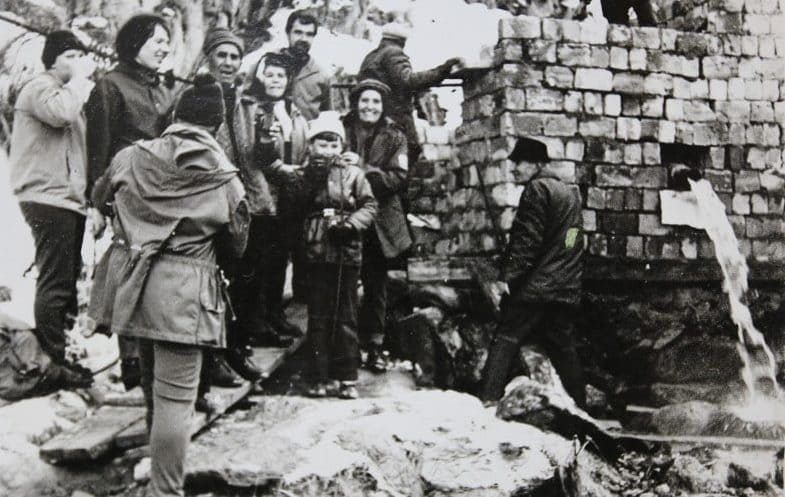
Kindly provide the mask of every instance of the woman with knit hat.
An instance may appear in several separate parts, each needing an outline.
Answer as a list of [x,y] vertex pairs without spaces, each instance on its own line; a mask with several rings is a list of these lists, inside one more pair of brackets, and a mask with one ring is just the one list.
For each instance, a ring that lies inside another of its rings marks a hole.
[[347,149],[356,153],[358,165],[364,170],[378,203],[378,210],[373,228],[364,233],[361,278],[363,286],[363,297],[359,315],[360,344],[368,351],[366,365],[372,372],[381,372],[387,369],[388,362],[383,351],[387,298],[387,280],[388,260],[397,258],[411,246],[412,242],[401,197],[407,193],[408,153],[406,136],[402,128],[387,117],[390,88],[385,84],[375,79],[367,79],[359,82],[352,91],[350,100],[351,110],[343,120],[347,136]]
[[[165,128],[175,97],[173,90],[164,83],[158,71],[170,51],[170,33],[164,18],[151,14],[140,14],[129,19],[118,31],[115,48],[120,61],[115,68],[98,81],[85,107],[87,122],[87,149],[88,155],[87,178],[87,191],[89,195],[95,181],[105,171],[113,157],[121,150],[138,140],[158,137]],[[138,354],[133,340],[120,340],[122,362],[121,367],[126,388],[131,388],[139,383]]]
[[149,488],[151,497],[183,496],[184,465],[203,357],[203,347],[222,348],[226,346],[227,302],[217,259],[219,251],[238,258],[245,248],[249,218],[245,192],[237,171],[213,136],[224,119],[222,90],[210,75],[200,75],[180,99],[174,114],[175,122],[165,130],[160,138],[139,141],[119,151],[93,191],[93,203],[107,214],[113,213],[114,241],[98,266],[89,314],[98,325],[110,327],[118,335],[139,340],[143,391],[145,396],[152,463]]

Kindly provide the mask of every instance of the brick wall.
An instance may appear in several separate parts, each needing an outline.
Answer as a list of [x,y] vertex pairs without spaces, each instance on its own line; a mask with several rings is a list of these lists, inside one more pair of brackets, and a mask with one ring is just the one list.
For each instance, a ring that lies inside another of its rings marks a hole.
[[668,187],[669,167],[681,161],[700,167],[726,205],[745,254],[756,260],[785,260],[785,227],[782,222],[783,196],[768,194],[760,185],[760,172],[767,167],[781,167],[785,159],[783,127],[785,123],[785,4],[762,0],[712,1],[707,33],[683,32],[671,29],[641,28],[519,16],[501,21],[493,69],[464,80],[463,123],[455,132],[457,157],[441,197],[429,199],[432,211],[441,217],[444,237],[433,247],[437,256],[491,254],[496,247],[492,221],[481,194],[479,173],[493,202],[497,224],[506,231],[510,227],[522,187],[516,182],[528,175],[505,158],[517,136],[530,136],[546,142],[552,159],[550,166],[558,175],[580,187],[584,201],[584,226],[589,254],[608,261],[697,261],[714,256],[709,241],[695,230],[660,224],[659,191]]

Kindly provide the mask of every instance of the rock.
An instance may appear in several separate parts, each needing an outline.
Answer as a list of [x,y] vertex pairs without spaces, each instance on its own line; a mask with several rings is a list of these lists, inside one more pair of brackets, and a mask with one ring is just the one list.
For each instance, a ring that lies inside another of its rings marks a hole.
[[92,494],[78,490],[72,493],[71,497],[94,497]]
[[671,492],[671,490],[668,484],[664,483],[659,485],[654,489],[656,494],[657,495],[661,497],[669,496]]
[[751,470],[739,463],[731,462],[728,468],[728,478],[727,485],[732,488],[750,488],[759,492],[774,491],[774,489],[767,478],[753,474]]
[[561,469],[560,476],[561,483],[566,495],[570,496],[591,497],[612,497],[620,495],[621,491],[627,488],[627,484],[618,471],[590,452],[583,449],[571,463]]
[[743,391],[743,385],[740,381],[731,383],[686,383],[678,384],[654,383],[649,386],[645,401],[648,405],[657,406],[663,406],[682,403],[697,400],[723,405],[741,400],[739,393]]
[[528,494],[554,478],[558,467],[570,461],[571,444],[557,435],[544,433],[535,427],[499,420],[474,397],[459,393],[434,390],[399,393],[395,397],[363,398],[353,401],[317,400],[294,397],[266,397],[252,410],[218,422],[215,428],[199,437],[191,446],[186,467],[189,476],[217,478],[233,486],[248,487],[276,480],[286,492],[301,496],[332,495],[341,496],[402,495],[423,496],[427,490],[429,496],[464,495],[510,496]]
[[671,435],[695,435],[703,433],[720,411],[717,405],[701,401],[693,401],[680,404],[671,405],[660,408],[652,414],[650,420],[651,424],[650,428],[657,433]]
[[721,493],[727,490],[725,483],[727,480],[727,474],[717,474],[699,461],[697,457],[687,454],[679,454],[674,459],[674,461],[667,475],[668,482],[671,488],[678,488],[694,493]]
[[728,340],[718,340],[713,337],[702,337],[682,340],[675,344],[662,350],[654,357],[654,382],[673,383],[686,383],[709,382],[720,383],[739,379],[738,371],[743,366],[734,341]]
[[145,457],[137,463],[134,467],[133,473],[134,481],[142,483],[149,481],[151,468],[151,460],[149,457]]

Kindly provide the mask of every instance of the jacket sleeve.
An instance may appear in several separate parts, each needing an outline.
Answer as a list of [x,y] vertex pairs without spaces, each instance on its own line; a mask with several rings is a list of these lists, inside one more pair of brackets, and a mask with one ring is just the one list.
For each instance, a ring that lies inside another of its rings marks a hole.
[[113,159],[110,164],[96,180],[93,188],[89,197],[94,207],[105,216],[109,216],[113,215],[112,203],[114,202],[114,187],[112,184],[112,178],[121,166],[121,165],[129,163],[125,156],[130,152],[126,151],[120,151]]
[[79,77],[71,79],[68,83],[61,85],[55,83],[51,84],[42,84],[36,89],[35,94],[31,100],[32,104],[29,110],[31,114],[41,121],[55,128],[63,128],[78,120],[94,84],[88,79]]
[[509,283],[525,278],[529,271],[533,267],[540,252],[543,241],[547,211],[547,196],[539,182],[535,181],[527,185],[521,196],[517,212],[510,231],[509,241],[504,255],[501,262],[501,279]]
[[123,100],[117,88],[109,81],[103,79],[97,83],[90,96],[85,109],[87,120],[87,154],[88,158],[87,173],[87,195],[89,196],[95,182],[104,172],[107,168],[111,159],[110,155],[113,139],[116,134],[117,124],[123,109]]
[[220,266],[225,267],[228,261],[239,259],[244,253],[247,246],[250,221],[250,213],[245,190],[238,178],[234,178],[226,187],[227,198],[229,211],[227,226],[217,234],[214,240]]
[[366,168],[366,177],[372,188],[374,196],[378,199],[383,199],[401,192],[406,189],[408,173],[408,149],[405,137],[401,137],[397,141],[399,142],[390,159],[386,164],[368,164]]
[[319,110],[322,111],[330,110],[332,106],[331,97],[331,81],[329,76],[325,75],[324,74],[319,86],[321,91],[320,100]]
[[406,88],[410,91],[416,91],[428,88],[439,83],[449,75],[451,67],[442,65],[426,71],[418,72],[413,72],[409,57],[401,50],[397,50],[389,55],[386,61],[392,85],[402,88]]
[[347,218],[347,222],[358,232],[365,230],[371,226],[375,218],[377,210],[377,202],[375,198],[370,184],[363,173],[359,172],[353,184],[353,191],[356,201],[356,210]]

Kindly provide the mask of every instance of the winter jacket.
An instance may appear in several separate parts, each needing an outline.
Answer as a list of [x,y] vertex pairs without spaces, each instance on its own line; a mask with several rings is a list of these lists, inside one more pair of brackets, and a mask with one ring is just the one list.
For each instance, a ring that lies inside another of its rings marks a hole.
[[439,83],[450,74],[451,66],[439,66],[430,70],[419,72],[414,72],[409,58],[401,47],[393,41],[383,39],[378,47],[369,53],[362,62],[357,80],[374,79],[381,81],[389,86],[391,90],[389,98],[388,116],[403,127],[410,145],[417,144],[417,134],[412,113],[414,108],[413,100],[417,92],[425,90]]
[[583,239],[581,206],[582,202],[577,186],[566,184],[550,173],[541,172],[526,185],[510,232],[508,245],[501,261],[502,279],[508,282],[510,289],[510,297],[513,302],[532,303],[557,302],[578,305],[580,298],[582,271]]
[[[293,103],[297,106],[308,121],[315,119],[321,111],[330,109],[330,77],[315,61],[312,56],[308,61],[293,77],[290,86]],[[286,52],[287,48],[282,51]]]
[[120,335],[211,347],[224,347],[226,343],[226,317],[227,307],[222,279],[216,261],[216,252],[222,242],[229,246],[234,257],[240,257],[245,248],[249,218],[245,194],[237,169],[232,166],[214,138],[201,129],[177,122],[169,127],[160,138],[137,143],[118,152],[109,168],[96,184],[92,201],[102,208],[113,201],[115,240],[97,268],[89,313],[100,326],[106,326]]
[[65,85],[53,72],[49,71],[33,77],[22,89],[16,101],[10,155],[10,184],[20,202],[34,202],[62,208],[85,214],[86,210],[86,166],[85,119],[83,107],[94,85],[86,78],[73,78]]
[[344,125],[347,135],[347,148],[360,156],[360,166],[364,171],[378,204],[374,227],[386,258],[395,258],[410,247],[412,242],[401,197],[407,193],[408,173],[407,141],[404,132],[391,120],[386,118],[373,128],[362,146],[358,143],[358,129],[360,125],[355,114],[350,112],[344,119]]
[[[299,194],[306,198],[303,202],[307,211],[303,231],[303,260],[310,263],[327,263],[360,266],[362,262],[362,232],[372,225],[377,209],[377,204],[371,188],[361,168],[354,166],[344,166],[335,161],[328,166],[329,170],[325,171],[320,167],[307,164],[294,174],[296,184],[299,188]],[[350,239],[338,240],[328,232],[328,226],[332,223],[346,221],[354,228],[354,234]]]
[[[266,167],[266,158],[260,157],[256,141],[259,134],[256,129],[257,123],[261,123],[264,129],[269,129],[274,121],[272,110],[269,106],[248,95],[242,95],[235,110],[234,125],[235,140],[240,153],[234,153],[228,128],[225,124],[220,128],[217,137],[229,156],[234,159],[248,192],[251,211],[254,215],[279,215],[286,207],[279,197],[287,177],[275,174],[278,169]],[[301,164],[305,161],[307,153],[307,121],[295,105],[288,104],[289,114],[293,122],[293,127],[291,137],[290,164]],[[281,138],[274,141],[277,156],[282,158],[286,156],[285,141]]]
[[158,74],[140,67],[133,67],[121,61],[115,69],[105,75],[96,85],[85,107],[88,129],[87,136],[88,158],[88,195],[97,177],[102,175],[116,152],[140,139],[151,139],[159,136],[166,126],[175,100],[175,92],[164,85]]

